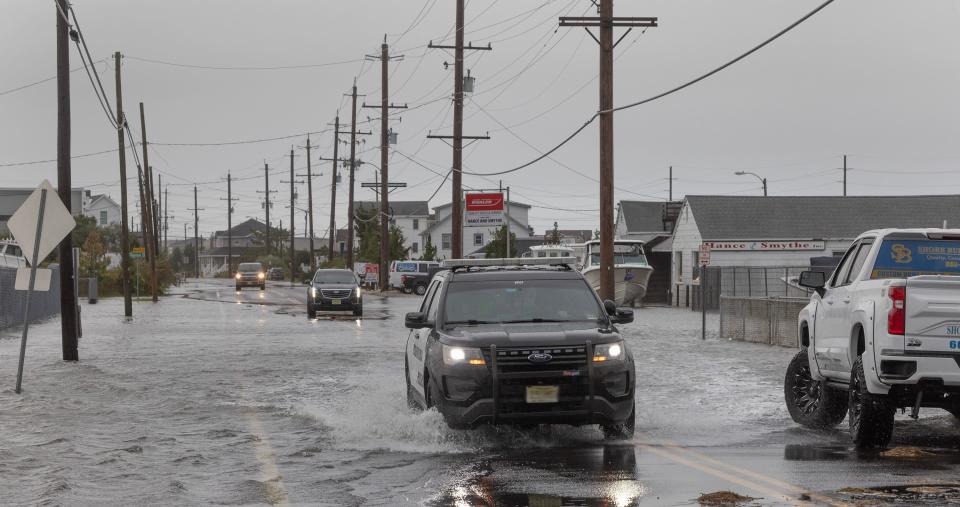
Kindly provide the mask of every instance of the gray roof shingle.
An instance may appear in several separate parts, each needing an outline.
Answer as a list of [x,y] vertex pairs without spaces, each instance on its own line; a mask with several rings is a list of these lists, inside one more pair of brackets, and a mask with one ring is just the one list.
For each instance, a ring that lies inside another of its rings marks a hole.
[[771,197],[749,196],[686,196],[703,240],[746,239],[852,239],[867,230],[885,228],[940,228],[946,219],[949,226],[960,227],[960,195],[941,195],[937,196],[881,196],[853,197],[831,196],[783,196]]
[[665,231],[663,218],[666,202],[630,201],[624,200],[620,202],[621,213],[624,218],[627,231],[632,233],[649,232],[658,232]]

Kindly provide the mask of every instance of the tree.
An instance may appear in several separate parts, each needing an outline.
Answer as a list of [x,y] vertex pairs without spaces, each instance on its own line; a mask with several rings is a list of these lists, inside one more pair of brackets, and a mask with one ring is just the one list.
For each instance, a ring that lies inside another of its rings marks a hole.
[[557,222],[554,222],[554,226],[550,236],[547,242],[551,244],[560,244],[560,234]]
[[[371,207],[358,206],[355,210],[355,231],[359,242],[357,259],[361,262],[380,262],[380,225],[377,208]],[[390,227],[389,250],[389,257],[394,260],[407,258],[409,249],[404,246],[405,239],[399,227],[392,223]]]
[[183,261],[181,265],[182,272],[193,272],[194,268],[194,264],[196,261],[196,257],[194,245],[192,242],[188,242],[185,246],[183,250]]
[[182,270],[184,262],[183,256],[183,252],[179,247],[175,247],[172,251],[169,259],[171,268],[174,272],[179,272]]
[[87,234],[86,239],[83,244],[80,256],[80,277],[101,279],[106,272],[110,263],[109,259],[105,256],[106,250],[105,246],[95,228]]
[[505,239],[508,231],[507,226],[504,225],[492,232],[494,239],[484,247],[485,257],[490,258],[515,257],[517,255],[516,234],[510,231],[510,251],[506,253],[506,243]]
[[74,245],[84,245],[89,234],[93,231],[97,229],[97,222],[95,218],[83,215],[75,217],[76,225],[72,232],[72,240]]
[[428,234],[426,237],[426,241],[424,245],[423,253],[421,256],[421,260],[428,261],[435,261],[436,259],[437,251],[436,247],[432,243],[431,236]]

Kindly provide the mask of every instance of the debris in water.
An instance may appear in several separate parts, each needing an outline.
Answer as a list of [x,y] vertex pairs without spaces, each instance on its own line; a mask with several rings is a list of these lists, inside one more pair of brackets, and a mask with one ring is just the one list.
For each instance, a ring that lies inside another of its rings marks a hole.
[[880,457],[895,458],[920,458],[934,456],[934,454],[915,447],[897,447],[895,448],[886,450],[880,453]]
[[697,501],[700,505],[709,506],[734,506],[745,503],[751,502],[756,499],[752,497],[740,495],[730,491],[720,491],[718,492],[701,494]]
[[880,501],[896,504],[921,502],[925,505],[937,505],[945,503],[955,504],[960,502],[960,485],[940,484],[925,485],[891,486],[872,488],[845,488],[838,491],[838,493],[849,496],[854,500],[873,502]]

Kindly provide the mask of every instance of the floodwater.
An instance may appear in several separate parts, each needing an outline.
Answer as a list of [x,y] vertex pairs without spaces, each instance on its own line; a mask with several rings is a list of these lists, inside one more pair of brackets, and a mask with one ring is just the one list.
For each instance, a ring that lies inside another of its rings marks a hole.
[[83,307],[85,336],[81,341],[81,363],[60,362],[58,319],[32,327],[22,396],[13,393],[19,330],[0,332],[0,504],[85,505],[593,505],[689,505],[703,493],[728,490],[754,498],[757,505],[812,503],[839,505],[867,492],[841,489],[924,483],[949,484],[959,462],[956,423],[933,410],[919,422],[899,422],[895,445],[923,447],[928,454],[910,458],[854,453],[843,426],[834,431],[814,432],[795,427],[782,402],[782,374],[794,350],[700,338],[699,316],[686,310],[655,308],[638,309],[636,322],[622,327],[637,362],[637,435],[632,442],[609,443],[595,427],[483,428],[471,431],[449,430],[436,412],[413,412],[406,406],[403,374],[404,314],[418,305],[416,296],[366,297],[362,321],[343,314],[308,320],[301,303],[306,289],[277,283],[264,292],[249,289],[238,295],[222,281],[186,286],[182,296],[164,298],[159,304],[136,303],[133,322],[122,320],[122,302],[113,298]]

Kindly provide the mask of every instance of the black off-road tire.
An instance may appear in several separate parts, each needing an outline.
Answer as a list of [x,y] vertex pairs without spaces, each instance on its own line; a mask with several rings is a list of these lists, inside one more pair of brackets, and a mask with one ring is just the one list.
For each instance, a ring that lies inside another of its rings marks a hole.
[[259,287],[259,290],[264,291],[265,289],[265,284],[261,284]]
[[635,430],[635,401],[630,414],[628,417],[623,423],[607,425],[601,425],[601,429],[606,440],[628,440],[633,438]]
[[358,308],[355,308],[353,311],[353,315],[357,317],[361,317],[362,319],[363,313],[362,307]]
[[423,296],[426,293],[427,289],[427,285],[425,284],[417,284],[414,288],[414,293],[419,296]]
[[896,408],[887,395],[879,395],[868,393],[863,367],[862,357],[858,357],[853,366],[851,374],[849,396],[849,422],[851,437],[855,445],[859,448],[867,448],[876,447],[885,448],[889,443],[892,437],[894,425],[894,417]]
[[307,305],[307,314],[309,319],[311,319],[316,318],[317,314],[317,312],[315,306],[309,303]]
[[242,287],[238,285],[235,287],[235,291],[237,292],[241,292],[242,291]]
[[804,347],[791,360],[786,371],[784,383],[784,396],[787,407],[792,419],[799,424],[806,427],[818,429],[831,428],[842,422],[847,413],[848,395],[840,389],[831,387],[822,381],[816,381],[812,379],[808,356],[808,351]]

